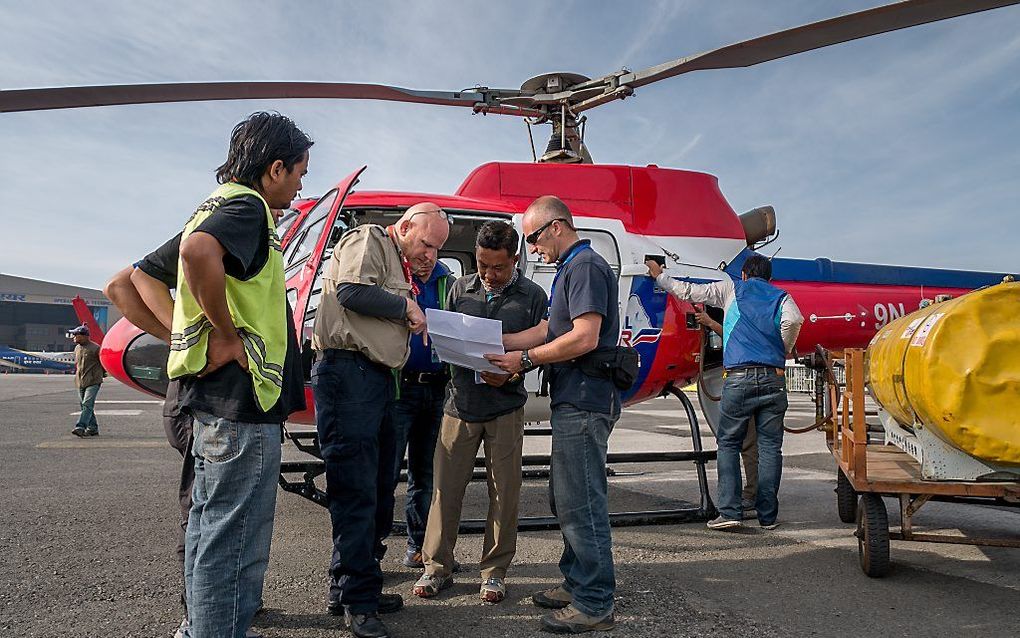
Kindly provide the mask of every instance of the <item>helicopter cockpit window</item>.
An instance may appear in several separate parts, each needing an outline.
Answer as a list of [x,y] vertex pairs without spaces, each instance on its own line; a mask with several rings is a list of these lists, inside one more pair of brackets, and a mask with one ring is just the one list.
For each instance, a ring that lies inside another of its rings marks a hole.
[[337,191],[334,189],[321,199],[308,214],[287,245],[283,256],[287,271],[287,276],[308,258],[315,246],[325,224],[329,211],[337,197]]
[[278,237],[282,238],[286,233],[290,226],[297,218],[299,211],[292,209],[287,209],[279,219],[276,225],[276,229]]

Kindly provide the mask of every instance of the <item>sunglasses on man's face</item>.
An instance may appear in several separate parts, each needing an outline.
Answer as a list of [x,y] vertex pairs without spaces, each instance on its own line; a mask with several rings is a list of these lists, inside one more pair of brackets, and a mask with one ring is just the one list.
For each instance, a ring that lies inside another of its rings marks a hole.
[[525,237],[526,244],[532,245],[536,244],[541,234],[555,222],[566,222],[567,220],[563,218],[556,218],[549,221]]

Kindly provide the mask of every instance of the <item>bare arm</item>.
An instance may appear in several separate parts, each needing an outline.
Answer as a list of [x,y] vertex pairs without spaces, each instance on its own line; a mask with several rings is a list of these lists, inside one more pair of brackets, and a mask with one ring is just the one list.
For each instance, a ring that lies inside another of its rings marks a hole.
[[181,262],[185,279],[192,294],[205,315],[217,330],[224,333],[234,333],[236,329],[230,316],[226,299],[225,284],[225,270],[223,261],[226,251],[216,238],[205,232],[194,232],[182,242],[180,249]]
[[[550,342],[529,350],[529,357],[535,365],[568,361],[588,353],[597,347],[602,320],[602,315],[594,311],[580,315],[573,320],[573,326],[571,330]],[[486,359],[512,375],[522,370],[521,351],[510,351],[503,355],[486,355]]]
[[172,326],[173,306],[173,299],[167,286],[162,282],[137,267],[131,274],[131,282],[148,308],[164,327],[170,330]]
[[104,287],[104,293],[130,322],[137,327],[167,343],[170,342],[170,327],[164,326],[148,306],[135,287],[132,282],[132,275],[133,267],[127,267],[116,273]]
[[503,335],[503,344],[506,351],[524,350],[536,347],[544,343],[548,330],[548,321],[543,319],[539,324],[523,331]]
[[209,337],[207,356],[207,366],[199,376],[207,375],[231,361],[237,361],[245,370],[249,366],[243,344],[232,321],[226,299],[224,258],[226,251],[217,239],[208,233],[194,232],[182,241],[180,249],[181,262],[185,281],[203,312],[214,328]]
[[694,313],[699,324],[708,328],[722,337],[723,331],[721,324],[710,317],[707,312],[702,311],[698,311]]

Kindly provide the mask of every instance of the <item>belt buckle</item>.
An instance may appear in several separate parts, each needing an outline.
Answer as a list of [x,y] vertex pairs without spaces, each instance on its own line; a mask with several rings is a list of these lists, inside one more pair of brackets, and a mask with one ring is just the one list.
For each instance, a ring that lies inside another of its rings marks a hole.
[[417,383],[424,385],[429,383],[428,377],[430,373],[424,372],[419,372],[417,375]]

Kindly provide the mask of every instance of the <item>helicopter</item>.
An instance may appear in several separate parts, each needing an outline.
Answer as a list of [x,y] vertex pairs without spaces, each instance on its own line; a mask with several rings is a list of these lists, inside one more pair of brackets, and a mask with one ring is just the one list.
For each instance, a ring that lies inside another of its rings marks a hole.
[[[133,104],[215,100],[324,98],[392,101],[463,108],[473,113],[524,118],[529,128],[547,125],[552,131],[544,152],[534,151],[532,163],[491,162],[475,168],[452,195],[354,190],[367,167],[353,171],[317,200],[301,202],[281,220],[280,228],[289,297],[295,312],[295,327],[310,359],[308,338],[321,295],[320,270],[344,231],[361,223],[389,224],[411,205],[426,199],[442,206],[453,220],[450,238],[439,256],[458,274],[474,271],[473,243],[476,229],[489,219],[504,219],[521,230],[521,213],[539,195],[556,194],[572,208],[580,235],[608,260],[620,279],[621,343],[633,346],[642,357],[638,380],[622,398],[627,406],[661,395],[664,389],[698,383],[703,407],[712,407],[712,382],[721,376],[721,352],[693,319],[694,306],[670,298],[646,276],[645,257],[663,258],[672,276],[701,283],[739,274],[740,265],[752,251],[763,251],[779,236],[775,210],[763,207],[738,215],[722,195],[716,177],[702,172],[657,167],[596,164],[585,140],[588,110],[632,97],[639,88],[691,72],[745,67],[861,38],[1010,5],[1016,1],[907,0],[781,31],[637,71],[622,70],[594,78],[571,72],[553,72],[530,78],[515,90],[479,86],[461,91],[425,91],[371,84],[308,82],[220,82],[96,86],[0,90],[0,111],[9,112]],[[811,353],[818,345],[831,350],[864,346],[879,328],[937,295],[955,295],[1002,280],[1004,273],[897,267],[775,257],[772,281],[793,296],[807,320],[796,345],[799,353]],[[103,341],[103,362],[112,375],[140,390],[159,395],[165,390],[166,346],[123,321],[114,326]],[[555,270],[527,253],[522,244],[521,263],[524,273],[548,290]],[[548,417],[548,403],[535,395],[526,408],[528,420],[541,421]],[[295,423],[314,423],[312,409],[292,416]],[[538,380],[529,375],[525,386],[537,396]]]

